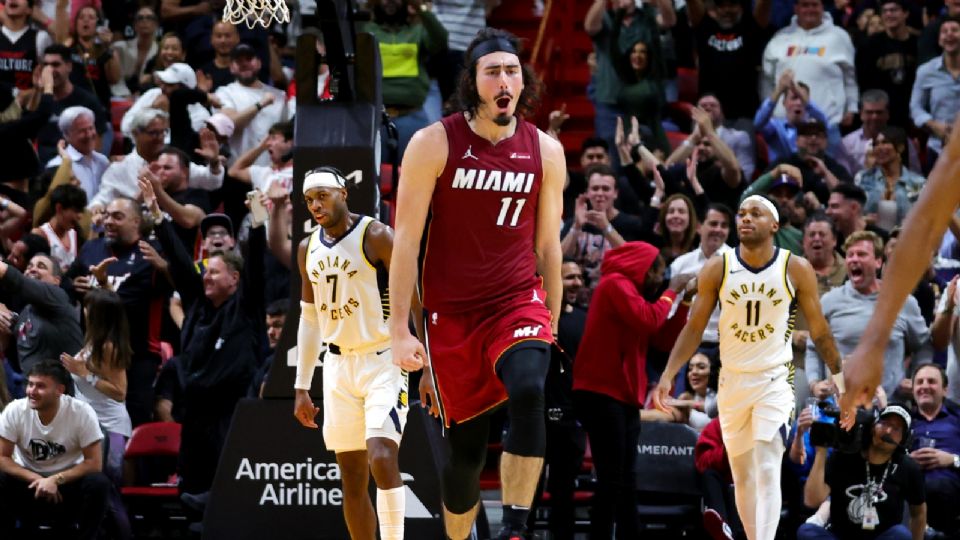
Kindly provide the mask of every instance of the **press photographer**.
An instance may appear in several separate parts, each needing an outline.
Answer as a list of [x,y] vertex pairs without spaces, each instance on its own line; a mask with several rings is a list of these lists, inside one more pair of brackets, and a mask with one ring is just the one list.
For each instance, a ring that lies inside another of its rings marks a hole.
[[[798,540],[822,539],[867,540],[923,540],[926,526],[926,507],[923,475],[917,463],[906,454],[911,421],[910,412],[898,405],[888,405],[874,422],[858,416],[858,425],[853,431],[859,430],[864,436],[860,449],[841,444],[839,451],[834,451],[828,458],[826,446],[817,446],[813,465],[804,490],[804,505],[816,509],[830,496],[830,525],[806,522],[797,532]],[[904,502],[909,505],[909,528],[902,523]]]

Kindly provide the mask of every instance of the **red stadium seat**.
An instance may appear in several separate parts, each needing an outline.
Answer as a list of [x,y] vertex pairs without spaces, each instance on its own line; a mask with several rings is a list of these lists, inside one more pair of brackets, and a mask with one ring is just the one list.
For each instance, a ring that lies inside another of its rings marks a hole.
[[141,425],[134,429],[132,435],[127,444],[124,458],[135,472],[132,484],[121,487],[121,493],[134,529],[148,530],[154,527],[165,529],[174,521],[182,524],[176,528],[183,528],[187,522],[179,499],[177,465],[180,450],[181,424],[173,422],[155,422]]
[[698,71],[695,69],[681,67],[677,69],[678,100],[696,104],[699,96],[698,85]]
[[674,150],[682,144],[685,139],[686,141],[688,134],[672,131],[666,131],[666,135],[668,140],[670,144],[671,150]]

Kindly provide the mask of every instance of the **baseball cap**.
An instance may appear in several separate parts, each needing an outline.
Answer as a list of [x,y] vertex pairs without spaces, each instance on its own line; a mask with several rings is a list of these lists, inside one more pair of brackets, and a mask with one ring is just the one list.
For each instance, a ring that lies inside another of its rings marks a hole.
[[909,431],[911,424],[911,415],[905,408],[899,405],[889,405],[880,413],[880,418],[890,415],[895,415],[901,418],[905,423],[906,431]]
[[184,63],[174,63],[163,70],[156,72],[156,76],[163,82],[169,84],[182,84],[191,89],[196,88],[197,82],[196,76],[194,70],[188,65]]
[[222,226],[227,229],[231,236],[235,235],[232,221],[230,217],[221,213],[213,213],[205,216],[202,220],[200,226],[202,236],[206,237],[208,230],[214,226]]
[[206,120],[206,124],[218,135],[224,137],[231,137],[235,129],[235,125],[232,119],[222,113],[215,113]]
[[780,174],[773,182],[768,189],[769,193],[782,186],[788,186],[791,190],[791,194],[794,195],[800,191],[801,187],[798,181],[792,177],[786,174]]
[[234,47],[230,54],[231,59],[237,59],[242,57],[247,58],[253,57],[257,56],[256,50],[248,44],[244,43],[240,43]]
[[818,133],[826,133],[826,127],[824,123],[815,119],[808,119],[798,124],[796,128],[798,135],[808,135]]

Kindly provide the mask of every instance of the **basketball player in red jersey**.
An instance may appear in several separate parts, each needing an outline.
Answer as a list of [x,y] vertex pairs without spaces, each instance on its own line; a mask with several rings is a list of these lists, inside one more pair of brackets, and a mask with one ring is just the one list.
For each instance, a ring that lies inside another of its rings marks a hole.
[[861,405],[869,407],[883,374],[883,358],[893,324],[908,295],[913,291],[927,266],[916,261],[927,261],[941,240],[960,202],[960,188],[956,185],[960,174],[960,115],[958,115],[951,130],[952,134],[929,176],[918,200],[909,213],[889,263],[883,270],[883,284],[878,295],[875,309],[856,348],[844,362],[843,369],[847,393],[841,398],[841,424],[848,429],[854,425],[856,407]]
[[428,366],[419,386],[424,404],[444,421],[452,453],[441,477],[446,535],[455,540],[468,538],[479,507],[479,475],[485,460],[490,411],[507,401],[510,426],[500,464],[505,523],[498,539],[521,538],[544,460],[545,440],[543,388],[562,298],[560,230],[565,161],[561,145],[521,118],[535,103],[539,84],[532,72],[519,61],[515,36],[490,28],[480,31],[466,52],[467,67],[459,83],[458,96],[464,110],[415,133],[403,158],[398,196],[396,230],[390,278],[392,313],[406,313],[418,276],[418,253],[422,255],[419,276],[425,319],[427,352],[409,330],[405,319],[393,318],[391,332],[394,360],[407,370]]

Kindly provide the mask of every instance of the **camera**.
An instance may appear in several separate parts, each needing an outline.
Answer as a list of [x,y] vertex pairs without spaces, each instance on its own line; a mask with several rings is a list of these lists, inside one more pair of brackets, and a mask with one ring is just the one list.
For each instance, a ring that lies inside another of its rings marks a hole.
[[831,418],[833,421],[815,420],[810,429],[810,443],[815,446],[832,448],[844,453],[858,453],[868,445],[872,434],[872,427],[875,420],[875,412],[858,407],[854,426],[850,431],[845,430],[838,424],[841,412],[838,406],[828,401],[820,401],[817,406],[821,417]]

